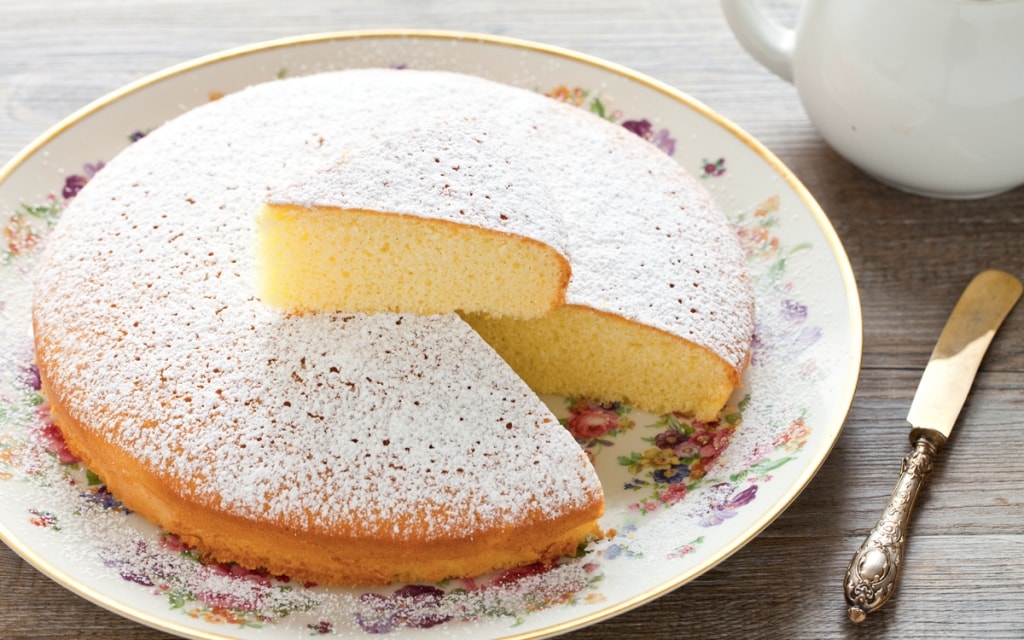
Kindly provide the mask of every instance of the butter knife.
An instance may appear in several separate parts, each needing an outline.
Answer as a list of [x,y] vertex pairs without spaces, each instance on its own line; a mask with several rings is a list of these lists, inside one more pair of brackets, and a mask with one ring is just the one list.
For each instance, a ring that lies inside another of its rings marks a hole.
[[863,622],[868,615],[884,605],[896,590],[902,567],[910,514],[920,488],[932,468],[933,458],[946,442],[970,390],[983,357],[997,330],[1020,297],[1024,286],[1012,275],[996,270],[987,270],[977,275],[965,289],[947,321],[921,378],[907,418],[911,426],[910,437],[913,449],[903,460],[901,474],[882,516],[853,557],[846,572],[845,587],[848,617],[855,623]]

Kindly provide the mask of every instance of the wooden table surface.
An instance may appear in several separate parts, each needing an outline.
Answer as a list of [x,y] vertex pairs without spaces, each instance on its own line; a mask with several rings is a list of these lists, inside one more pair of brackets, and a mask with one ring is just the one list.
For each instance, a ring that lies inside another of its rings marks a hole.
[[[1012,312],[988,355],[952,440],[939,458],[915,512],[903,581],[893,601],[859,627],[846,621],[841,582],[850,557],[882,510],[908,447],[905,416],[919,376],[953,302],[973,273],[996,267],[1024,277],[1024,189],[978,201],[940,201],[904,194],[874,182],[829,149],[810,126],[793,88],[760,67],[736,43],[712,0],[562,0],[382,0],[374,3],[349,0],[0,0],[0,162],[7,160],[59,119],[110,90],[166,66],[238,45],[305,33],[386,27],[458,29],[525,38],[579,50],[647,73],[696,97],[765,143],[806,185],[829,215],[851,259],[863,304],[864,348],[861,381],[842,435],[822,469],[793,505],[757,538],[719,566],[672,593],[625,614],[565,636],[581,640],[642,636],[652,640],[686,638],[1024,638],[1024,375],[1024,308]],[[0,638],[154,639],[168,637],[101,609],[65,591],[0,544]],[[762,2],[771,15],[792,24],[796,1]]]

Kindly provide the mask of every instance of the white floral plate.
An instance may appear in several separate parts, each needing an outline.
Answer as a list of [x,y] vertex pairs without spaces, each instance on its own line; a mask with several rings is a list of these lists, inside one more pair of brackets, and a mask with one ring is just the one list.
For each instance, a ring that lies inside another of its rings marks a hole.
[[[797,179],[763,146],[720,116],[676,90],[630,70],[572,52],[500,37],[420,31],[327,34],[267,43],[202,58],[145,78],[93,103],[54,127],[0,171],[0,354],[0,538],[43,572],[81,596],[141,623],[189,638],[280,638],[296,636],[386,634],[390,637],[540,638],[594,623],[657,597],[698,576],[746,544],[785,509],[811,479],[837,439],[855,391],[861,356],[861,316],[854,278],[843,249],[824,213]],[[433,585],[395,585],[380,589],[344,589],[305,584],[232,566],[201,564],[190,550],[127,510],[67,451],[49,417],[33,365],[29,292],[39,244],[70,198],[119,150],[172,116],[228,92],[277,77],[359,66],[439,68],[481,75],[574,103],[646,137],[697,175],[720,200],[747,251],[756,289],[757,321],[751,367],[722,420],[706,425],[677,415],[659,416],[573,398],[546,398],[579,442],[592,454],[607,492],[606,540],[556,567],[525,567],[488,576]]]

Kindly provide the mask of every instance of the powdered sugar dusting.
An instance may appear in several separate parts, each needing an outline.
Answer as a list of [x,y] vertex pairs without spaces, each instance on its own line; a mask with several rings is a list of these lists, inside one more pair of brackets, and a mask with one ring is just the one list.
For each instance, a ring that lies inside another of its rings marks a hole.
[[[745,258],[731,226],[707,190],[670,157],[631,132],[580,109],[526,91],[467,76],[427,73],[422,76],[437,79],[420,102],[398,103],[398,96],[388,94],[383,121],[367,125],[362,132],[345,131],[349,146],[341,155],[331,156],[327,171],[272,195],[270,200],[412,213],[418,210],[447,219],[466,220],[463,211],[479,210],[471,223],[534,237],[564,252],[566,242],[573,271],[565,302],[606,311],[683,338],[710,349],[738,371],[745,367],[753,326],[752,291]],[[420,79],[407,72],[393,88],[394,92],[418,91]],[[453,167],[484,165],[486,172],[466,176]],[[496,200],[471,196],[474,188],[489,187],[486,193],[502,196]],[[508,220],[501,219],[519,199],[518,212]],[[547,216],[523,215],[546,210]],[[452,113],[471,114],[456,120]]]
[[[121,154],[79,194],[58,225],[36,282],[36,316],[41,358],[51,360],[59,349],[61,368],[51,374],[54,384],[69,391],[64,404],[74,416],[112,415],[118,422],[102,425],[110,439],[157,470],[182,478],[200,477],[191,499],[250,516],[271,516],[302,530],[328,529],[340,522],[383,538],[402,539],[405,532],[389,523],[444,503],[426,536],[513,521],[525,512],[560,513],[590,502],[600,485],[575,442],[501,360],[457,317],[286,315],[262,305],[253,294],[253,215],[269,189],[304,179],[312,167],[339,156],[350,142],[343,134],[381,90],[417,102],[430,83],[406,73],[398,86],[379,81],[390,72],[367,72],[268,84],[233,95],[170,122]],[[364,519],[369,508],[383,517]]]
[[[673,159],[622,127],[595,118],[581,109],[550,101],[542,118],[557,125],[545,130],[546,144],[529,146],[527,156],[553,184],[563,185],[554,191],[570,237],[573,271],[565,301],[610,312],[708,347],[739,371],[745,366],[753,327],[753,296],[745,258],[734,231],[708,192]],[[610,171],[586,170],[602,163],[612,167]],[[565,161],[567,156],[581,160],[577,163]]]
[[484,120],[475,116],[453,118],[433,111],[409,110],[392,112],[384,130],[370,132],[370,139],[353,145],[344,155],[307,180],[272,193],[268,199],[271,203],[367,210],[424,217],[501,231],[538,240],[565,255],[567,240],[560,213],[554,210],[553,199],[542,177],[535,172],[530,162],[522,157],[523,132],[512,125],[521,117],[519,111],[491,111]]

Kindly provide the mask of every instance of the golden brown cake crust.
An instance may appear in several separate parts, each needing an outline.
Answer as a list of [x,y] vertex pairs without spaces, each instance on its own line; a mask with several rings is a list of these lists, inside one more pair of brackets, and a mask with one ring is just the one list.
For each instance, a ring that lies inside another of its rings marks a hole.
[[[454,576],[478,576],[499,567],[515,567],[537,562],[548,563],[576,552],[582,541],[602,536],[596,524],[603,511],[603,503],[595,498],[589,508],[553,519],[537,513],[522,513],[522,523],[482,533],[468,539],[454,531],[448,539],[424,539],[413,535],[401,544],[343,532],[299,534],[291,528],[245,518],[223,510],[182,502],[176,480],[157,473],[125,453],[107,445],[99,434],[70,417],[60,405],[50,405],[71,451],[82,458],[86,465],[103,478],[110,478],[107,487],[130,509],[145,513],[157,525],[176,533],[183,542],[200,550],[211,560],[237,563],[312,582],[354,584],[383,584],[391,582],[439,581]],[[51,398],[58,396],[49,387],[45,374],[46,364],[40,364],[44,393]],[[415,535],[416,525],[409,526]]]

